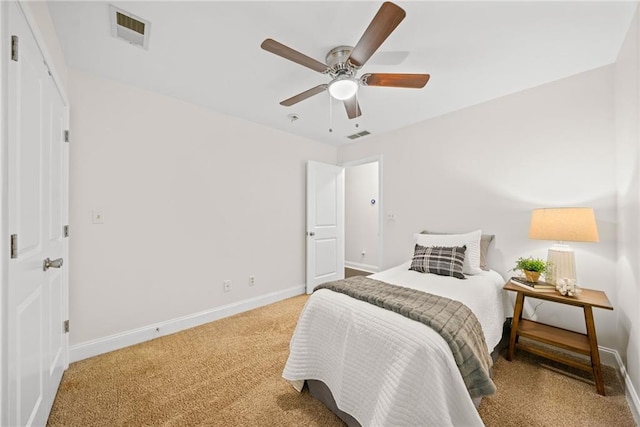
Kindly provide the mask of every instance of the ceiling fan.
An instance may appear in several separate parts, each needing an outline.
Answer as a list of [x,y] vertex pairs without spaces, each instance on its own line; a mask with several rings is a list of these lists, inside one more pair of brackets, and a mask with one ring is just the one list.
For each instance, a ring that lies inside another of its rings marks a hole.
[[331,81],[327,84],[321,84],[280,102],[284,106],[290,106],[327,90],[334,99],[343,100],[349,119],[353,119],[362,115],[356,94],[360,86],[370,86],[408,88],[423,88],[430,78],[430,74],[365,73],[359,79],[355,77],[359,70],[375,52],[406,16],[406,12],[394,3],[384,2],[358,42],[355,47],[345,46],[339,46],[332,49],[328,52],[325,59],[326,64],[316,60],[272,39],[267,39],[262,42],[261,48],[272,53],[321,73],[330,75]]

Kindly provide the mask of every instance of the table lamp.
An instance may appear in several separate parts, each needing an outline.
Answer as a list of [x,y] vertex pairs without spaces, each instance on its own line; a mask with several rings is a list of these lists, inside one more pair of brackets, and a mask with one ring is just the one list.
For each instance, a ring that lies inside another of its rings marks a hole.
[[546,281],[555,284],[557,279],[562,279],[566,278],[576,280],[575,258],[573,249],[565,242],[569,241],[586,242],[599,242],[599,237],[593,208],[569,207],[570,208],[541,208],[532,210],[529,238],[543,240],[553,240],[557,242],[549,248],[547,260],[549,264],[545,277]]

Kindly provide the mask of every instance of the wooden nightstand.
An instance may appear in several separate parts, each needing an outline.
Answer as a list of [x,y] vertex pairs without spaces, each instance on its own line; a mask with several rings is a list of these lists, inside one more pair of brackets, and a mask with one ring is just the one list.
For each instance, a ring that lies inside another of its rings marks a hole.
[[[593,372],[597,391],[601,396],[605,394],[592,309],[593,307],[614,310],[605,293],[601,291],[581,288],[582,292],[574,297],[563,296],[558,292],[543,292],[531,290],[508,282],[502,289],[516,292],[517,294],[512,323],[507,360],[512,360],[516,346],[522,350],[580,369]],[[587,333],[584,334],[521,318],[525,296],[579,307],[583,307]],[[542,349],[517,342],[519,336],[524,337],[581,354],[589,356],[591,364],[585,364]]]

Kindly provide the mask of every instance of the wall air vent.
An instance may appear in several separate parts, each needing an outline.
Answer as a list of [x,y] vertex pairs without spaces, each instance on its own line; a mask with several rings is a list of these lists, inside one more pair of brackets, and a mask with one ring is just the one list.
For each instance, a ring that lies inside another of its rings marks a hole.
[[370,132],[365,130],[363,131],[349,135],[346,137],[352,140],[365,136],[370,134]]
[[112,35],[117,38],[124,40],[133,45],[139,46],[147,49],[148,47],[149,35],[151,23],[132,14],[116,7],[112,5],[109,5],[110,12],[111,28]]

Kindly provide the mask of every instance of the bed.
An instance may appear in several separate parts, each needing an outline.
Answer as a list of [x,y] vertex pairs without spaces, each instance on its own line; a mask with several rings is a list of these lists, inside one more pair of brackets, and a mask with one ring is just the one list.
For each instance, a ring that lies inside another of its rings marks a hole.
[[[449,345],[442,336],[426,325],[394,312],[328,289],[318,289],[311,295],[301,314],[290,345],[290,354],[282,375],[300,392],[306,382],[313,395],[321,400],[349,425],[374,426],[452,425],[459,426],[483,425],[476,408],[480,398],[472,399],[459,370]],[[475,269],[474,274],[464,274],[464,281],[453,277],[410,270],[415,260],[415,251],[413,260],[368,277],[382,282],[427,292],[461,302],[473,311],[482,329],[487,352],[491,353],[501,340],[505,320],[502,288],[505,280],[496,272]],[[431,244],[451,244],[450,239],[433,237],[421,237]],[[466,253],[465,262],[479,256],[480,231],[476,231],[478,247],[475,254]],[[476,245],[475,239],[469,246]]]

